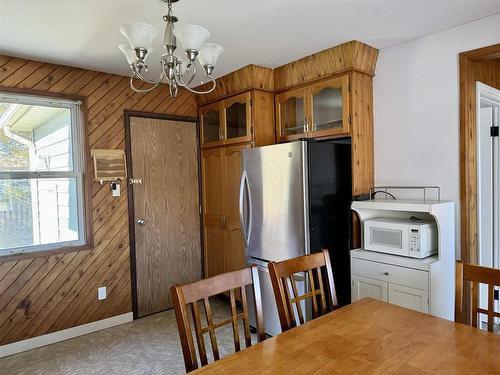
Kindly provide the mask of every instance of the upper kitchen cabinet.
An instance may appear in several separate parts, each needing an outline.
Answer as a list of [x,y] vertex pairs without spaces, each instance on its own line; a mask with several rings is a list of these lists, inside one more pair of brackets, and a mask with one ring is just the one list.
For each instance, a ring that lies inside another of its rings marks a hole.
[[279,141],[285,141],[297,139],[305,137],[308,131],[308,117],[306,111],[307,106],[306,103],[307,92],[306,88],[300,88],[298,89],[288,91],[282,94],[276,95],[275,103],[277,132]]
[[274,108],[273,101],[274,96],[272,93],[258,90],[252,90],[229,97],[200,107],[200,116],[202,145],[204,148],[225,145],[248,143],[250,142],[257,146],[273,144],[275,140],[274,131]]
[[349,133],[349,80],[348,75],[329,79],[303,87],[287,91],[277,95],[275,101],[277,134],[280,142],[293,140],[306,137],[319,138]]
[[[202,148],[249,143],[254,147],[275,144],[274,93],[274,77],[272,69],[255,65],[249,65],[217,79],[217,84],[214,90],[210,93],[198,96]],[[210,83],[198,87],[199,90],[205,90],[211,87]],[[218,127],[219,131],[213,130]]]
[[308,89],[308,99],[310,111],[309,115],[310,129],[310,136],[317,137],[321,137],[339,134],[345,134],[349,133],[349,84],[348,75],[343,76],[331,79],[311,85]]
[[214,103],[200,108],[199,114],[200,118],[200,123],[201,139],[203,144],[219,145],[223,144],[224,137],[224,133],[221,107],[219,103]]
[[226,143],[232,143],[247,142],[252,140],[251,133],[252,129],[251,128],[252,121],[251,120],[251,92],[247,92],[242,94],[231,97],[222,101],[223,115],[223,123],[225,130],[225,137]]
[[361,196],[368,194],[374,183],[373,118],[373,81],[378,53],[377,49],[356,41],[350,41],[285,64],[274,69],[274,81],[276,120],[276,133],[278,142],[284,142],[299,138],[315,138],[323,140],[338,137],[350,137],[352,146],[352,185],[353,196]]

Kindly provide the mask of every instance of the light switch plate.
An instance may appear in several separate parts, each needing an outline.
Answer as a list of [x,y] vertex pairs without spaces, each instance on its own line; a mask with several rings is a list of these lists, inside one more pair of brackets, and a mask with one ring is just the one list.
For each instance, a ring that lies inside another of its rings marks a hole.
[[107,294],[106,287],[99,287],[98,290],[98,300],[102,300],[106,299]]
[[112,196],[115,197],[119,197],[121,192],[120,184],[118,183],[112,183]]

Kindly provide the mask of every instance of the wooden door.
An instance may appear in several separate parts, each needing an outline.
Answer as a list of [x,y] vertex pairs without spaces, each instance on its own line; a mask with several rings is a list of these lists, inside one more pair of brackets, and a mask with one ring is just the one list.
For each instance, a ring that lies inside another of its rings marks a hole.
[[240,182],[242,171],[242,150],[251,147],[250,143],[244,145],[228,147],[223,150],[224,154],[224,167],[225,177],[222,192],[224,200],[224,246],[225,272],[241,269],[245,267],[245,245],[240,225],[239,210],[239,198]]
[[169,288],[173,283],[185,283],[198,280],[201,276],[200,222],[197,130],[196,123],[134,117],[130,117],[130,136],[132,172],[135,179],[142,178],[142,184],[133,184],[133,207],[134,217],[129,218],[134,221],[135,247],[135,270],[137,309],[136,315],[140,317],[170,308],[171,304]]
[[410,309],[426,313],[429,311],[428,304],[428,292],[423,290],[417,289],[395,284],[389,283],[388,286],[388,302],[394,304]]
[[302,138],[306,136],[308,131],[307,114],[306,112],[307,104],[306,88],[300,88],[285,92],[276,96],[275,102],[276,114],[277,137],[279,142],[287,141]]
[[223,101],[223,112],[222,110],[223,118],[224,138],[226,144],[248,142],[252,140],[251,127],[251,109],[250,105],[251,99],[251,93],[247,92],[228,98]]
[[388,283],[386,282],[364,277],[356,275],[352,275],[352,292],[351,294],[352,302],[368,297],[387,302],[388,287]]
[[203,191],[204,213],[204,249],[205,277],[213,276],[224,272],[224,251],[223,246],[224,208],[222,190],[224,175],[223,168],[224,156],[222,148],[203,150],[202,155]]
[[309,126],[309,137],[323,137],[341,134],[348,134],[350,129],[349,118],[349,85],[348,76],[337,77],[311,85],[307,88],[308,105],[307,114]]

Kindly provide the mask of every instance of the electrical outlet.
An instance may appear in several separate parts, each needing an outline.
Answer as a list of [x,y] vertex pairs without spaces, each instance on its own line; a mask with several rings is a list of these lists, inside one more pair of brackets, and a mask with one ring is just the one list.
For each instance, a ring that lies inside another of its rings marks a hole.
[[99,287],[98,290],[98,300],[102,300],[106,299],[107,294],[106,287]]

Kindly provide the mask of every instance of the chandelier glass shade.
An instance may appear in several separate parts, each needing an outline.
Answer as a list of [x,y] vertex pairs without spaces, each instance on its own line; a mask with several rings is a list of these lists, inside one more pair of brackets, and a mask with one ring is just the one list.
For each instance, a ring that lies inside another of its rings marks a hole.
[[[164,47],[166,52],[162,54],[160,61],[161,67],[160,77],[154,81],[145,77],[144,73],[148,71],[146,61],[152,50],[152,44],[159,31],[153,26],[143,22],[128,23],[121,26],[120,31],[129,42],[118,45],[119,50],[124,54],[132,72],[130,83],[131,88],[137,92],[148,92],[157,87],[160,83],[164,82],[169,85],[170,96],[176,97],[179,86],[197,94],[205,94],[215,90],[216,82],[212,74],[219,57],[223,52],[223,47],[214,43],[207,42],[210,36],[210,32],[202,26],[187,24],[174,30],[174,25],[179,19],[172,14],[172,3],[179,0],[162,0],[168,4],[168,13],[162,18],[166,23],[164,38]],[[205,91],[194,90],[191,86],[197,74],[197,62],[202,68],[205,76],[199,84],[212,83]],[[138,79],[148,86],[139,88],[134,84]],[[177,54],[178,40],[182,46],[183,54]]]

